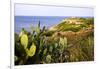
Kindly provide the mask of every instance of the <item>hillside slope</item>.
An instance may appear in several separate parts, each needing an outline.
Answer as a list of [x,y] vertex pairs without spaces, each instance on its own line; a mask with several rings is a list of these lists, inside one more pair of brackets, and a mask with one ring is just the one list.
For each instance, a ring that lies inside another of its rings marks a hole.
[[71,31],[76,32],[82,29],[90,27],[93,27],[93,20],[94,22],[93,18],[80,18],[74,17],[76,18],[71,17],[73,18],[67,18],[61,21],[58,25],[54,26],[49,29],[51,31]]

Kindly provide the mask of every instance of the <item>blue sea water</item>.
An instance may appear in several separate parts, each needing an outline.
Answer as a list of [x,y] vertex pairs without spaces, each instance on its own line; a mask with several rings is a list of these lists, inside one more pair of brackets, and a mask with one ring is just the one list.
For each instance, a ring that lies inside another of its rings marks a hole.
[[30,31],[30,25],[33,25],[35,28],[38,24],[40,20],[40,27],[43,28],[41,27],[46,26],[46,28],[50,28],[52,26],[60,23],[63,19],[67,18],[69,17],[61,16],[15,16],[15,21],[14,19],[15,23],[15,29],[14,29],[16,33],[20,33],[22,29],[23,28],[24,28],[28,31]]
[[51,16],[15,16],[15,32],[18,33],[20,32],[22,28],[24,28],[28,31],[30,31],[30,25],[33,25],[35,28],[38,24],[40,20],[40,27],[43,28],[41,27],[46,26],[46,28],[50,28],[50,27],[59,23],[65,18],[67,17],[61,17],[53,16],[55,17]]

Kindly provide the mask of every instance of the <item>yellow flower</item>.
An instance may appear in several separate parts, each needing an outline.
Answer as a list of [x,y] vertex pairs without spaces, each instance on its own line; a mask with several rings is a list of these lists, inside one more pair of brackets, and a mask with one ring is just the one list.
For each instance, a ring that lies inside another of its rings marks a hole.
[[36,46],[33,42],[32,45],[29,50],[27,49],[26,51],[28,56],[30,56],[30,57],[35,55],[36,50]]
[[22,34],[21,39],[21,43],[23,47],[24,45],[24,49],[26,49],[28,45],[28,36],[26,34]]

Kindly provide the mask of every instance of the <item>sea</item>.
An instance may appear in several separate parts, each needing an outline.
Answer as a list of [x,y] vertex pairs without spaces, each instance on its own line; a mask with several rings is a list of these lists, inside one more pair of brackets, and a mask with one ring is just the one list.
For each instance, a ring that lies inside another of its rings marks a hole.
[[[49,28],[60,23],[63,19],[68,18],[70,17],[68,16],[14,16],[14,29],[15,33],[20,33],[22,29],[23,28],[24,28],[28,31],[30,32],[30,27],[31,25],[35,27],[37,26],[40,21],[40,28],[43,28],[44,25],[46,28]],[[87,18],[86,16],[85,18]]]

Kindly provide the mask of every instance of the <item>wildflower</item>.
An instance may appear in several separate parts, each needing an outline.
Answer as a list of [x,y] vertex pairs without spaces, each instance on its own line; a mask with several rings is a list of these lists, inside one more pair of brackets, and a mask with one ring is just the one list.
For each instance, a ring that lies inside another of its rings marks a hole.
[[26,51],[27,55],[30,56],[30,57],[35,55],[36,50],[36,46],[33,42],[32,45],[29,50],[27,48]]
[[24,28],[23,28],[19,36],[20,37],[21,45],[25,47],[23,48],[26,49],[28,45],[28,37],[26,33]]

